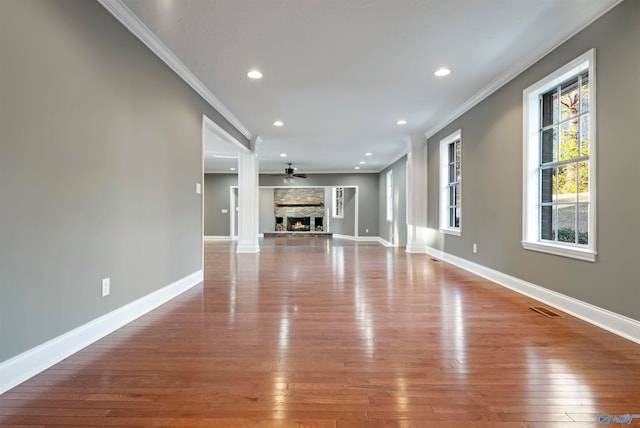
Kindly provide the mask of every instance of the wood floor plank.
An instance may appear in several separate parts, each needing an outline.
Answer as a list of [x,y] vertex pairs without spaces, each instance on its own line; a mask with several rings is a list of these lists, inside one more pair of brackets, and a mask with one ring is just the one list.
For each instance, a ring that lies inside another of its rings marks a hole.
[[382,428],[437,427],[516,428],[597,426],[601,413],[616,415],[640,413],[640,346],[565,314],[563,319],[548,319],[528,309],[540,303],[430,257],[380,245],[339,240],[291,237],[264,239],[260,254],[235,254],[233,242],[206,242],[204,282],[10,391],[0,396],[0,427],[237,427]]

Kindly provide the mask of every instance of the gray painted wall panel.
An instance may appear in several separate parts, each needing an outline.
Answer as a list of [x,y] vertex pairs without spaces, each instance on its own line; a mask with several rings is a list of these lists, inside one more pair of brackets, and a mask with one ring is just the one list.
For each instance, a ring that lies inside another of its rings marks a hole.
[[[3,1],[0,22],[0,237],[0,357],[1,362],[201,269],[201,197],[195,193],[195,184],[201,181],[202,119],[204,113],[245,143],[249,143],[140,42],[96,2],[76,0],[40,1]],[[111,277],[111,296],[100,297],[101,278]]]
[[269,232],[273,232],[275,229],[274,198],[274,188],[259,188],[259,233]]
[[[636,213],[640,212],[640,169],[637,164],[640,157],[636,123],[640,113],[640,80],[637,73],[640,68],[640,2],[627,0],[599,19],[475,107],[429,139],[429,225],[431,229],[431,246],[572,297],[635,319],[640,319],[640,275],[636,267],[638,256],[637,243],[640,239]],[[598,258],[595,263],[586,262],[524,250],[521,245],[522,231],[522,90],[592,48],[596,48],[597,108],[597,217]],[[462,129],[463,146],[462,237],[442,236],[438,231],[438,199],[439,141],[458,128]],[[473,242],[478,243],[478,254],[471,253]]]
[[[238,182],[237,174],[205,174],[203,194],[204,196],[204,222],[205,236],[230,236],[230,216],[234,212],[230,205],[230,186],[237,186]],[[222,213],[223,208],[227,210],[227,213]]]

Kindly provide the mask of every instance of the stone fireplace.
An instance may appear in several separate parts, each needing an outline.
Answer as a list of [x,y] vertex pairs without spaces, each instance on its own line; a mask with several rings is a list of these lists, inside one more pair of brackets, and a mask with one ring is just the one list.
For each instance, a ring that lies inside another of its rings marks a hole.
[[275,231],[284,232],[320,232],[324,231],[324,217],[325,213],[324,202],[324,197],[325,193],[323,188],[279,188],[274,190],[274,201]]

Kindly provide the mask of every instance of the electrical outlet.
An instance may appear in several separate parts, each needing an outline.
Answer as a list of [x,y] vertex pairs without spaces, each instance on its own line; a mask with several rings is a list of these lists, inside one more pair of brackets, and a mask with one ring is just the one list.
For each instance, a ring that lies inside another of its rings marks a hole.
[[368,233],[369,233],[369,229],[365,229],[365,232]]
[[102,297],[108,296],[110,293],[110,278],[106,278],[102,280],[102,289],[101,287],[102,293]]
[[201,194],[201,183],[196,183],[196,192],[197,194]]
[[477,244],[475,243],[473,243],[473,252],[474,254],[477,253]]

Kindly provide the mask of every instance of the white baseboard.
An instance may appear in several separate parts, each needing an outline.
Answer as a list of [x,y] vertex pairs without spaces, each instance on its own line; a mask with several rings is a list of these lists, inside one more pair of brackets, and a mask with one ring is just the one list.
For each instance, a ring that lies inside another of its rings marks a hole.
[[70,331],[7,360],[0,364],[0,395],[93,343],[116,330],[174,298],[203,281],[203,270],[199,270],[175,282]]
[[230,236],[204,236],[204,240],[219,241],[232,241],[232,237]]
[[349,235],[333,234],[333,238],[342,239],[360,242],[377,242],[387,247],[392,247],[393,245],[389,242],[377,236],[361,236],[357,237]]
[[411,253],[421,253],[423,254],[428,253],[429,248],[427,244],[426,243],[416,242],[409,242],[406,247],[406,252]]
[[427,254],[459,267],[498,284],[539,301],[555,308],[634,342],[640,343],[640,322],[630,318],[548,289],[450,254],[428,247]]
[[354,236],[349,235],[345,235],[333,233],[332,236],[332,238],[349,240],[353,241],[357,241],[357,238]]

